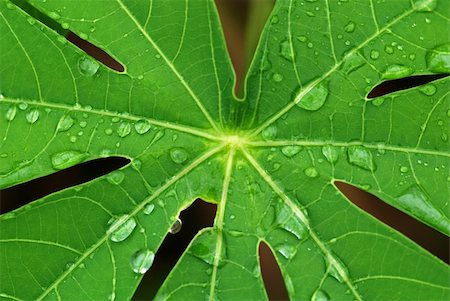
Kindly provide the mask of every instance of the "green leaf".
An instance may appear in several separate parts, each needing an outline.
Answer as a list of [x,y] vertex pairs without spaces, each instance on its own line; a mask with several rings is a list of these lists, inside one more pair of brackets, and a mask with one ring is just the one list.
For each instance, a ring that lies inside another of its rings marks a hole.
[[0,188],[9,187],[86,161],[109,156],[129,157],[131,164],[101,178],[50,195],[0,217],[0,299],[27,300],[57,299],[80,300],[129,300],[143,274],[158,257],[157,250],[181,211],[199,197],[219,205],[214,227],[200,231],[156,295],[160,299],[201,300],[267,300],[256,251],[262,240],[273,249],[291,299],[338,300],[448,300],[450,267],[402,235],[353,205],[335,186],[334,181],[346,182],[364,189],[442,233],[450,235],[448,176],[449,154],[448,132],[449,78],[443,78],[422,86],[368,100],[367,93],[384,80],[414,75],[449,72],[448,29],[450,2],[442,0],[278,1],[265,28],[246,80],[246,98],[237,100],[233,94],[234,76],[226,50],[216,10],[212,1],[141,1],[123,0],[107,1],[29,0],[30,4],[57,23],[102,48],[125,67],[125,72],[116,72],[90,58],[60,35],[7,0],[0,3],[1,50],[0,59]]

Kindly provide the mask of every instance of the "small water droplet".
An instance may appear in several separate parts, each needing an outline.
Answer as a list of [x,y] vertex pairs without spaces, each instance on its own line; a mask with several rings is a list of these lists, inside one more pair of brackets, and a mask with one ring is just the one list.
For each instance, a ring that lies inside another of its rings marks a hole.
[[281,82],[283,79],[283,75],[282,75],[279,73],[274,73],[272,77],[272,79],[276,82]]
[[104,131],[106,135],[110,136],[113,132],[114,131],[110,128],[106,128]]
[[[189,249],[189,253],[194,256],[206,263],[210,265],[214,264],[216,253],[216,245],[218,237],[217,236],[217,231],[209,230],[204,232],[193,241],[192,245]],[[226,258],[226,251],[225,244],[222,242],[221,258]]]
[[172,225],[169,230],[170,233],[172,234],[176,234],[180,232],[182,227],[182,223],[181,219],[177,218],[175,222]]
[[87,122],[85,121],[81,121],[79,124],[81,128],[85,128],[87,126]]
[[177,148],[172,148],[170,151],[170,156],[173,162],[180,164],[184,163],[188,158],[188,154],[185,149],[180,147],[175,147]]
[[427,52],[426,59],[428,69],[433,72],[438,73],[450,73],[450,43],[448,44],[440,45],[431,50]]
[[380,54],[379,55],[379,51],[375,50],[371,50],[370,54],[370,58],[374,60],[377,60],[378,59]]
[[90,77],[97,73],[97,72],[99,68],[99,64],[91,58],[84,56],[80,58],[78,62],[78,67],[81,74],[85,76]]
[[345,32],[350,33],[354,32],[354,31],[356,27],[355,23],[351,21],[350,22],[346,24],[344,28]]
[[40,113],[37,109],[34,109],[30,111],[26,114],[26,120],[29,122],[27,123],[33,124],[39,119]]
[[383,78],[388,79],[395,79],[405,77],[413,73],[413,69],[409,67],[401,65],[394,64],[387,67],[383,74]]
[[148,215],[152,213],[155,207],[155,205],[153,204],[148,204],[146,205],[145,206],[143,212],[144,214]]
[[146,133],[150,130],[151,126],[149,122],[144,120],[140,120],[136,122],[134,126],[137,133],[141,135],[145,134]]
[[338,160],[339,154],[339,150],[337,147],[330,145],[326,145],[322,147],[322,154],[324,155],[328,162],[333,163],[334,163]]
[[53,168],[58,170],[67,168],[82,162],[86,158],[86,154],[82,153],[81,152],[72,150],[73,151],[67,151],[61,152],[56,154],[51,157],[51,161]]
[[282,41],[280,45],[280,53],[283,58],[289,61],[294,61],[295,59],[295,54],[293,51],[293,49],[291,43],[289,39]]
[[119,136],[119,137],[123,138],[129,135],[131,131],[131,127],[130,123],[126,122],[121,122],[118,127],[116,131]]
[[301,151],[302,147],[300,146],[293,145],[291,146],[284,146],[281,150],[282,154],[287,157],[292,157],[299,153]]
[[307,177],[314,178],[318,177],[319,174],[316,168],[314,167],[307,167],[309,168],[304,169],[304,173]]
[[278,15],[273,15],[271,18],[271,24],[277,24],[279,22],[279,18]]
[[323,84],[319,84],[314,87],[305,95],[302,98],[297,104],[300,107],[307,110],[312,111],[319,110],[324,104],[327,98],[329,91],[328,93],[328,88]]
[[427,12],[432,11],[436,8],[437,4],[437,0],[414,0],[413,5],[414,9],[415,9],[418,11],[423,11]]
[[311,301],[329,301],[330,299],[330,298],[327,293],[320,289],[315,291],[311,299]]
[[400,169],[400,171],[401,173],[405,173],[409,171],[409,168],[405,166],[401,166]]
[[388,45],[386,45],[384,50],[386,50],[384,51],[388,54],[393,54],[394,52],[394,48]]
[[112,184],[117,185],[121,184],[125,177],[124,173],[121,171],[114,171],[110,173],[107,178],[108,182],[109,182]]
[[48,15],[49,17],[55,20],[56,20],[60,19],[60,15],[56,12],[49,12]]
[[7,121],[11,121],[14,120],[14,119],[16,115],[17,110],[16,106],[13,106],[9,108],[8,109],[5,115]]
[[301,42],[303,43],[307,41],[307,37],[302,35],[300,36],[298,36],[297,39]]
[[275,139],[277,135],[277,131],[278,131],[276,126],[274,125],[273,125],[266,127],[262,132],[262,136],[264,140],[273,140]]
[[372,153],[364,147],[362,146],[351,146],[347,148],[348,159],[351,164],[352,164],[362,168],[368,170],[374,171],[376,168],[374,161],[373,163]]
[[380,97],[376,97],[378,98],[374,98],[371,102],[374,106],[378,106],[377,107],[382,105],[384,103],[385,99],[386,98]]
[[118,218],[112,218],[108,223],[109,227],[107,233],[110,234],[110,240],[114,242],[119,242],[123,241],[129,237],[135,228],[136,226],[136,222],[134,218],[130,217],[128,216],[130,215],[123,215]]
[[436,86],[435,86],[432,84],[428,84],[419,87],[419,91],[426,95],[430,96],[435,94],[437,90]]
[[134,272],[139,274],[143,274],[148,271],[148,269],[152,266],[155,256],[155,254],[151,251],[147,249],[143,249],[136,252],[132,255],[130,260],[130,264]]
[[58,123],[57,128],[58,131],[63,132],[68,130],[72,127],[74,123],[74,119],[71,116],[65,115],[61,117]]

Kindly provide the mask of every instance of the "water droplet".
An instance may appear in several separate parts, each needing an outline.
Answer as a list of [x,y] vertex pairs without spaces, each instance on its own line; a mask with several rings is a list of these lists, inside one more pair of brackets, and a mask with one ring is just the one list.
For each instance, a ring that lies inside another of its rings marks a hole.
[[136,122],[134,126],[137,133],[141,135],[147,133],[149,131],[151,127],[150,123],[144,120],[140,120]]
[[393,54],[394,52],[394,48],[388,45],[386,45],[384,50],[386,50],[384,51],[388,54]]
[[131,131],[131,127],[130,123],[126,122],[121,122],[118,127],[116,131],[119,136],[120,137],[122,138],[127,136],[129,135]]
[[[307,227],[297,216],[293,215],[293,211],[282,202],[277,202],[275,209],[275,217],[276,215],[275,223],[277,226],[282,228],[288,232],[294,235],[297,239],[302,240],[306,240],[309,236],[309,231]],[[307,214],[305,211],[304,215],[306,216]]]
[[365,65],[366,62],[365,61],[363,57],[362,57],[358,54],[354,53],[346,57],[346,58],[343,65],[342,66],[342,71],[347,75],[355,71]]
[[398,65],[394,64],[396,65],[391,65],[387,67],[383,74],[383,78],[388,79],[395,79],[405,77],[413,73],[413,69],[409,67],[401,65]]
[[379,53],[377,50],[371,50],[370,54],[370,58],[374,60],[377,60],[378,59],[380,54]]
[[65,151],[56,154],[51,157],[51,161],[53,168],[58,170],[67,168],[82,162],[86,158],[86,154],[82,153],[78,151]]
[[293,145],[291,146],[284,146],[281,150],[282,154],[286,156],[287,157],[292,157],[299,153],[301,151],[302,147],[300,146]]
[[280,50],[281,56],[285,59],[289,61],[294,61],[295,59],[295,54],[293,51],[290,40],[289,39],[281,42],[280,46]]
[[11,121],[15,118],[17,110],[16,106],[11,106],[13,107],[10,107],[7,111],[5,115],[7,121]]
[[26,114],[26,120],[29,122],[27,123],[34,124],[39,118],[39,116],[40,114],[38,110],[35,109],[30,111]]
[[175,222],[174,222],[169,230],[170,233],[172,234],[176,234],[180,232],[182,227],[182,222],[178,217]]
[[435,86],[432,84],[428,84],[419,87],[419,91],[426,95],[430,96],[435,94],[437,90],[436,86]]
[[121,171],[114,171],[110,173],[107,178],[108,182],[112,183],[110,184],[119,185],[124,180],[125,176],[123,172]]
[[448,135],[445,133],[444,132],[441,136],[441,140],[444,142],[447,142],[448,140]]
[[155,207],[155,205],[153,204],[147,204],[144,208],[143,213],[147,215],[151,214],[153,211]]
[[448,219],[441,210],[437,208],[430,202],[430,198],[426,192],[420,187],[416,183],[408,188],[399,195],[397,199],[401,207],[402,207],[411,213],[419,219],[428,223],[436,227],[445,233],[450,230],[450,223]]
[[297,104],[300,107],[304,109],[312,111],[319,110],[324,104],[328,95],[328,88],[323,84],[319,84],[314,87],[305,95],[302,98]]
[[130,217],[128,216],[130,215],[123,215],[118,218],[112,218],[108,223],[109,227],[107,233],[110,234],[110,240],[114,242],[119,242],[123,241],[129,237],[135,228],[136,226],[136,222],[134,218]]
[[104,130],[105,134],[109,136],[110,135],[114,132],[113,131],[111,128],[108,128]]
[[74,123],[74,119],[71,116],[65,115],[61,117],[58,123],[57,128],[58,131],[63,132],[68,130],[72,127]]
[[330,275],[341,283],[343,283],[345,278],[349,278],[349,274],[348,269],[343,263],[336,255],[330,254],[326,257],[327,267],[328,265]]
[[84,56],[79,59],[78,64],[79,70],[82,75],[90,77],[97,73],[97,72],[99,68],[99,64],[91,58]]
[[322,154],[324,155],[328,162],[333,163],[334,163],[338,160],[339,154],[339,150],[337,147],[330,145],[326,145],[322,147]]
[[279,18],[278,15],[273,15],[271,18],[271,24],[277,24],[279,22]]
[[175,147],[177,148],[172,148],[170,151],[170,156],[173,162],[180,164],[184,163],[188,158],[188,154],[185,149],[184,149],[180,147]]
[[386,98],[380,97],[376,98],[374,98],[371,102],[374,106],[378,106],[377,107],[382,105],[384,103],[385,99]]
[[309,167],[305,169],[304,172],[305,175],[311,178],[315,178],[318,177],[319,174],[316,168],[314,167]]
[[354,32],[356,26],[355,23],[350,21],[350,22],[346,24],[344,28],[345,32],[349,33]]
[[147,249],[143,249],[136,252],[132,255],[130,260],[130,264],[134,272],[139,274],[143,274],[148,271],[148,269],[152,266],[155,256],[155,254],[151,251]]
[[60,15],[56,12],[49,12],[48,15],[49,17],[55,20],[56,20],[60,19]]
[[329,301],[330,299],[330,298],[327,293],[320,289],[315,291],[311,299],[311,301]]
[[[189,249],[189,253],[194,256],[206,263],[210,265],[213,265],[216,253],[216,245],[218,237],[217,236],[217,231],[209,230],[204,232],[198,237],[193,241],[192,245]],[[221,258],[226,257],[226,252],[225,243],[222,243]]]
[[262,136],[264,140],[274,140],[276,138],[277,134],[277,127],[274,125],[273,125],[266,127],[262,132]]
[[428,69],[433,72],[438,73],[450,73],[450,43],[448,44],[441,45],[427,52],[426,59]]
[[296,252],[296,248],[292,245],[286,243],[284,244],[283,244],[276,246],[276,251],[279,253],[285,258],[289,260],[292,259]]
[[373,162],[372,153],[364,147],[362,146],[351,146],[347,148],[348,159],[351,164],[352,164],[367,170],[371,170],[372,171],[376,169],[375,163]]
[[283,75],[282,75],[279,73],[274,73],[272,77],[272,79],[276,82],[281,82],[283,79]]
[[307,37],[302,35],[303,36],[298,36],[297,38],[300,42],[304,42],[303,43],[307,41]]
[[437,4],[437,0],[414,0],[413,5],[414,9],[415,9],[418,11],[432,11],[436,8]]
[[401,166],[400,169],[400,171],[401,173],[405,173],[409,171],[409,168],[405,166]]

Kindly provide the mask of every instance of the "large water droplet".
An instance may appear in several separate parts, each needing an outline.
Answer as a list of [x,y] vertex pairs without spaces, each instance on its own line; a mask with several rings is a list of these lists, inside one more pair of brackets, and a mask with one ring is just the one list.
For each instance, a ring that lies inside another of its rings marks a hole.
[[396,65],[391,65],[387,67],[383,74],[383,78],[388,79],[395,79],[405,77],[413,73],[413,69],[409,67],[395,64]]
[[328,95],[328,88],[323,84],[319,84],[314,87],[305,95],[303,97],[299,102],[297,105],[302,108],[308,110],[312,111],[319,110],[324,104]]
[[353,53],[355,54],[352,54],[347,57],[346,58],[343,65],[342,66],[342,71],[347,75],[355,71],[363,66],[366,62],[363,57],[362,58],[359,54]]
[[72,127],[74,123],[74,119],[71,116],[65,115],[61,117],[58,123],[57,128],[58,131],[63,132],[68,130]]
[[285,59],[289,61],[294,61],[295,59],[295,54],[293,51],[290,40],[284,40],[280,45],[280,50],[281,56]]
[[352,31],[353,33],[356,27],[355,23],[351,21],[345,25],[344,28],[345,32],[351,33]]
[[322,154],[324,155],[328,162],[333,163],[334,163],[338,160],[339,154],[339,150],[337,147],[330,145],[326,145],[322,147]]
[[450,231],[450,223],[448,218],[437,208],[430,202],[430,198],[427,193],[416,184],[414,184],[401,193],[397,198],[398,201],[401,207],[411,213],[416,217],[436,227],[445,233],[449,233],[447,232]]
[[177,148],[172,148],[170,151],[170,156],[173,162],[180,164],[184,163],[188,158],[188,154],[185,149],[180,147],[175,147]]
[[307,167],[304,171],[304,173],[307,177],[314,178],[318,177],[319,174],[316,168],[314,167]]
[[121,171],[114,171],[110,173],[107,178],[108,182],[109,182],[115,185],[119,185],[124,180],[125,176],[123,172]]
[[331,254],[330,254],[326,257],[327,267],[328,265],[330,275],[341,283],[345,282],[345,278],[349,278],[349,274],[348,269],[344,263],[335,255]]
[[174,222],[169,230],[170,233],[172,234],[176,234],[180,232],[182,227],[182,223],[181,219],[177,218],[175,222]]
[[150,123],[144,120],[140,120],[136,122],[134,126],[137,133],[142,135],[143,134],[147,133],[150,129],[151,127]]
[[414,0],[413,5],[414,9],[418,10],[419,11],[432,11],[436,8],[437,4],[437,0]]
[[112,218],[108,223],[109,227],[107,233],[110,234],[110,240],[114,242],[119,242],[123,241],[129,237],[135,228],[136,226],[136,222],[134,218],[130,217],[128,216],[130,215],[123,215],[118,218]]
[[120,138],[121,137],[125,137],[129,135],[131,131],[131,127],[130,123],[126,122],[121,122],[118,127],[116,131]]
[[136,252],[132,255],[130,260],[130,264],[134,272],[139,274],[143,274],[148,271],[148,269],[152,266],[155,256],[155,254],[151,251],[147,249],[143,249]]
[[448,44],[441,45],[427,52],[426,59],[428,69],[433,72],[438,73],[450,73],[450,43]]
[[91,58],[84,56],[79,59],[78,64],[79,70],[82,75],[90,77],[97,73],[97,72],[99,68],[99,64]]
[[[278,202],[276,205],[275,212],[276,216],[275,223],[277,227],[280,227],[294,235],[297,239],[302,240],[306,240],[309,236],[309,231],[305,224],[296,216],[293,214],[292,210],[288,207],[282,202]],[[305,215],[306,217],[306,212]]]
[[7,121],[11,121],[15,118],[17,110],[16,106],[13,106],[9,108],[8,109],[5,115]]
[[370,54],[370,58],[374,60],[377,60],[378,59],[380,54],[379,55],[379,51],[375,50],[371,50]]
[[26,119],[30,124],[34,124],[39,118],[40,113],[39,112],[37,109],[34,109],[30,111],[26,114]]
[[143,209],[144,214],[148,215],[152,213],[155,207],[155,205],[153,204],[147,204],[146,206],[145,204],[144,211]]
[[436,92],[437,91],[436,86],[435,86],[432,84],[428,84],[419,87],[419,91],[428,96],[434,95]]
[[276,251],[282,255],[285,258],[289,260],[292,259],[296,252],[296,250],[295,246],[285,243],[277,246],[276,247]]
[[311,299],[311,301],[329,301],[330,299],[330,298],[327,293],[320,289],[315,291]]
[[274,140],[276,138],[277,134],[277,127],[274,125],[273,125],[266,127],[262,132],[262,136],[264,140]]
[[367,170],[371,170],[372,171],[376,169],[375,163],[373,161],[372,154],[369,150],[362,146],[351,146],[347,148],[348,159],[351,164],[352,164]]
[[282,154],[287,157],[292,157],[299,153],[300,152],[302,148],[301,146],[293,145],[291,146],[284,146],[281,150]]
[[58,170],[67,168],[82,162],[86,157],[86,154],[81,152],[72,150],[73,151],[66,151],[55,154],[51,157],[51,161],[53,168]]

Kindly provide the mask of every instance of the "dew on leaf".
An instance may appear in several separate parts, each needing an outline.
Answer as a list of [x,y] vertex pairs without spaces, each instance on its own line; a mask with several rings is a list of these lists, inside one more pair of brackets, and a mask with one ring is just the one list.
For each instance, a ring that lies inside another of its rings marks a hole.
[[288,157],[292,157],[299,153],[301,150],[302,149],[301,146],[291,145],[293,146],[286,146],[282,147],[281,151],[284,156]]
[[344,28],[345,32],[350,33],[354,32],[354,31],[356,27],[355,23],[351,21],[345,25]]
[[181,219],[177,218],[175,222],[172,225],[169,230],[169,233],[174,234],[176,234],[180,232],[182,227],[182,223]]
[[140,120],[135,123],[134,127],[137,133],[141,135],[146,133],[150,130],[151,126],[150,123],[144,120]]
[[[307,227],[297,216],[293,215],[291,210],[282,202],[278,202],[275,209],[276,211],[276,216],[275,223],[278,228],[281,228],[288,232],[292,234],[299,240],[306,240],[309,236],[309,231]],[[304,213],[305,217],[308,214]]]
[[27,123],[33,124],[39,119],[40,113],[37,109],[34,109],[30,111],[26,114],[26,120],[29,122]]
[[322,147],[322,154],[324,155],[328,162],[333,163],[334,163],[338,160],[339,154],[339,150],[337,147],[330,145],[326,145]]
[[107,233],[110,234],[110,240],[114,242],[119,242],[123,241],[129,237],[135,228],[136,226],[136,222],[134,218],[133,217],[129,217],[129,215],[123,215],[118,218],[112,218],[108,223],[109,227]]
[[342,71],[347,75],[355,71],[363,66],[364,66],[365,62],[364,58],[359,55],[355,53],[356,54],[352,54],[346,58],[343,65],[342,66]]
[[67,168],[71,166],[75,165],[81,162],[86,158],[86,154],[83,153],[78,151],[72,150],[68,151],[65,151],[54,154],[51,158],[51,161],[53,168],[58,170]]
[[109,182],[112,184],[117,185],[121,184],[125,177],[124,173],[121,171],[114,171],[110,173],[107,178],[108,182]]
[[401,65],[395,64],[391,65],[386,68],[383,74],[383,78],[388,79],[395,79],[405,77],[413,73],[413,69],[409,67]]
[[436,86],[432,84],[428,84],[419,87],[419,91],[428,96],[431,96],[435,94],[437,90]]
[[327,87],[323,84],[319,84],[314,87],[305,95],[302,98],[297,104],[300,107],[307,110],[312,111],[319,110],[324,104],[328,96],[329,91]]
[[279,73],[274,73],[272,77],[272,79],[276,82],[281,82],[283,79],[283,75],[282,75]]
[[56,12],[49,12],[48,15],[49,17],[55,20],[56,20],[60,19],[60,15]]
[[307,177],[314,178],[318,177],[319,174],[316,168],[314,167],[306,167],[308,168],[304,169],[304,173]]
[[131,267],[134,272],[139,274],[143,274],[148,271],[151,266],[152,266],[155,256],[155,254],[151,251],[147,249],[143,249],[136,252],[131,256],[130,263]]
[[400,171],[401,173],[405,173],[409,171],[409,168],[405,166],[401,166],[400,169]]
[[388,54],[393,54],[394,52],[394,50],[391,46],[387,45],[386,45],[384,50],[386,50],[384,51]]
[[372,171],[376,169],[375,163],[373,162],[372,153],[366,148],[362,146],[351,146],[347,148],[348,159],[351,164],[352,164],[367,170],[371,170]]
[[277,134],[277,127],[274,125],[273,125],[266,127],[262,132],[262,136],[264,140],[274,140],[276,138]]
[[106,128],[104,131],[107,136],[108,134],[108,136],[112,134],[113,132],[114,131],[110,128]]
[[279,253],[285,258],[289,260],[292,259],[296,252],[296,249],[294,245],[284,243],[275,247],[277,252]]
[[326,292],[320,289],[315,291],[311,299],[311,301],[329,301],[330,299],[330,298]]
[[152,213],[155,207],[155,205],[153,204],[148,204],[144,206],[143,213],[147,215],[148,215]]
[[379,51],[375,50],[371,50],[370,54],[370,58],[374,60],[377,60],[378,59],[380,54],[379,55]]
[[5,115],[7,121],[11,121],[14,120],[14,119],[16,115],[17,110],[16,106],[13,106],[9,108],[8,109]]
[[413,0],[413,7],[418,11],[423,11],[428,12],[432,11],[436,8],[437,4],[437,0]]
[[349,274],[348,269],[344,264],[336,255],[330,254],[326,257],[326,261],[329,271],[330,275],[341,283],[345,282],[345,278],[349,278]]
[[84,56],[80,58],[78,62],[78,67],[81,74],[85,76],[90,77],[97,73],[97,72],[99,68],[99,63],[88,57]]
[[290,40],[288,39],[283,41],[282,41],[280,45],[280,53],[283,58],[289,61],[294,61],[295,59],[295,54],[292,49]]
[[175,147],[170,150],[170,156],[173,162],[180,164],[184,163],[188,158],[188,154],[184,148],[179,147]]
[[450,43],[448,44],[440,45],[431,50],[427,52],[426,59],[427,66],[430,71],[437,73],[450,73]]
[[307,37],[302,35],[300,36],[298,36],[297,39],[301,42],[306,42],[307,41]]
[[121,122],[118,127],[116,131],[119,136],[119,137],[123,138],[127,136],[131,133],[131,127],[130,123],[126,122]]
[[74,123],[74,119],[70,116],[69,115],[65,115],[61,117],[58,123],[57,128],[58,131],[63,132],[68,130],[72,127]]
[[377,107],[382,105],[384,103],[385,99],[386,98],[380,97],[378,97],[374,99],[370,102],[375,106],[377,106]]

